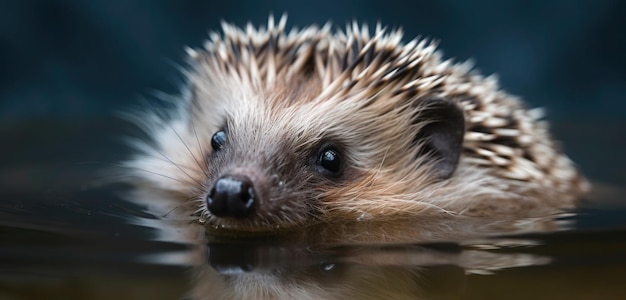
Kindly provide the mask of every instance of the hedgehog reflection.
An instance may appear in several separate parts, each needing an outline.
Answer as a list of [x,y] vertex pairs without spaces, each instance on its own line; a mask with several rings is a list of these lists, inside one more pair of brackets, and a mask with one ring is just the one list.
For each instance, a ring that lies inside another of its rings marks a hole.
[[[481,236],[476,232],[472,234],[472,226],[478,226],[484,229],[490,225],[481,222],[460,224],[441,219],[403,230],[392,225],[389,230],[371,231],[360,226],[337,228],[319,228],[304,235],[296,235],[302,240],[295,242],[293,238],[259,239],[214,239],[203,252],[207,254],[193,267],[192,289],[187,296],[191,299],[447,299],[458,295],[464,290],[467,273],[485,274],[504,268],[544,264],[549,262],[549,258],[510,251],[513,245],[523,245],[526,249],[532,242],[521,239],[493,239],[481,241],[467,239],[463,244],[456,242],[441,242],[449,239],[474,238]],[[534,223],[531,228],[549,228],[555,225],[551,220],[527,220],[526,224]],[[494,251],[498,243],[505,243],[509,249],[505,254]],[[415,244],[421,240],[413,232],[432,237],[428,243]],[[509,224],[498,224],[497,228],[503,233],[502,227],[515,228]],[[410,241],[413,243],[380,243],[384,241]],[[489,245],[490,251],[479,250]],[[317,243],[312,240],[319,238],[323,241]],[[372,224],[373,229],[381,224]]]
[[[239,259],[226,264],[218,254],[222,250],[217,246],[210,246],[209,257],[210,266],[196,268],[195,283],[189,295],[190,299],[420,299],[429,296],[429,287],[438,286],[447,287],[434,293],[446,292],[453,295],[461,290],[464,282],[464,270],[459,267],[407,267],[398,260],[396,265],[391,264],[377,265],[373,263],[352,263],[337,261],[326,261],[337,257],[312,256],[303,249],[274,247],[262,249],[252,247],[228,249],[229,253]],[[290,252],[292,256],[290,260],[282,261],[282,265],[262,264],[265,256],[280,256]],[[430,273],[440,273],[440,277],[434,278],[429,274],[429,268],[434,271]],[[255,262],[241,260],[245,257],[255,257]],[[299,251],[299,255],[293,255]]]

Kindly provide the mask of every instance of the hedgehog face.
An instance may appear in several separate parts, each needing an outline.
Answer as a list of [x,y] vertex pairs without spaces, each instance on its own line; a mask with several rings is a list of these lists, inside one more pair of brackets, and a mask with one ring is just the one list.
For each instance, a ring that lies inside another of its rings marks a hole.
[[343,171],[342,154],[337,146],[331,142],[325,142],[303,137],[287,138],[285,132],[294,128],[295,119],[280,117],[280,113],[264,114],[261,106],[255,105],[255,101],[245,104],[241,102],[236,105],[255,106],[254,109],[243,111],[235,107],[228,111],[224,128],[217,131],[213,136],[209,153],[205,153],[206,157],[207,178],[204,178],[206,186],[200,197],[206,200],[202,205],[202,214],[212,224],[223,227],[249,230],[285,227],[296,224],[310,223],[318,216],[316,191],[332,186],[342,181],[348,172]]
[[[451,102],[431,97],[417,97],[398,103],[391,102],[383,95],[373,99],[365,99],[349,94],[329,99],[317,99],[314,91],[321,90],[319,86],[309,85],[306,90],[290,82],[305,82],[311,78],[278,78],[282,82],[297,89],[288,89],[282,85],[274,86],[269,89],[257,89],[254,93],[240,94],[241,87],[255,89],[233,78],[223,86],[194,91],[189,112],[193,115],[188,125],[193,133],[213,127],[209,146],[203,148],[206,166],[206,178],[202,178],[203,187],[200,191],[201,213],[211,224],[229,228],[253,230],[311,224],[333,218],[334,213],[351,215],[376,214],[365,207],[357,208],[359,201],[384,203],[376,200],[382,190],[409,193],[423,183],[445,180],[451,177],[458,163],[464,131],[464,117],[461,109]],[[396,175],[415,182],[403,190],[398,190],[395,186],[400,179]],[[208,77],[197,77],[192,89],[212,85],[202,80],[214,80]],[[206,114],[193,114],[193,112],[212,112],[209,119]],[[219,120],[214,127],[206,120]]]
[[[320,194],[344,185],[359,173],[350,161],[355,158],[349,156],[352,151],[349,139],[339,138],[341,125],[327,116],[311,114],[310,109],[298,105],[286,106],[271,90],[254,96],[221,101],[194,99],[195,106],[210,103],[222,108],[223,114],[213,116],[221,119],[222,125],[212,135],[211,146],[205,149],[206,173],[205,184],[200,197],[206,200],[201,206],[201,213],[212,224],[222,227],[251,230],[268,229],[314,223],[321,218],[321,207],[324,201]],[[202,115],[191,123],[205,124]],[[198,97],[213,98],[215,94],[197,94]]]

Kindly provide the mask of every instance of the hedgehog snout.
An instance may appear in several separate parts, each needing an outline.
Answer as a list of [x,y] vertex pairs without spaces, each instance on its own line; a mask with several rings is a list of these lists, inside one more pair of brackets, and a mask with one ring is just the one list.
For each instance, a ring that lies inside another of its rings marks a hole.
[[224,175],[217,180],[207,196],[206,200],[207,208],[211,214],[217,217],[228,217],[243,218],[251,215],[254,211],[258,200],[255,191],[254,185],[249,177],[242,175]]

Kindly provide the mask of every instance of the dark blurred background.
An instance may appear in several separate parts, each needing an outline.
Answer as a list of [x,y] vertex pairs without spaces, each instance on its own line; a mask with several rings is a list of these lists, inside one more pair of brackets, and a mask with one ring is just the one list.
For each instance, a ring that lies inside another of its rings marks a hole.
[[[289,15],[289,25],[301,27],[313,23],[321,24],[329,20],[340,27],[355,19],[373,24],[379,21],[386,25],[403,27],[408,38],[421,35],[439,39],[445,56],[464,60],[472,58],[484,74],[497,73],[505,90],[524,98],[532,106],[546,106],[557,136],[564,142],[567,151],[587,172],[600,179],[621,177],[626,164],[620,155],[625,147],[626,84],[626,2],[617,0],[571,1],[398,1],[394,0],[378,1],[260,1],[54,0],[1,0],[0,5],[0,120],[6,123],[20,120],[105,118],[138,103],[140,98],[151,98],[155,90],[176,93],[181,81],[178,66],[183,62],[184,46],[199,47],[207,37],[208,30],[219,29],[220,19],[242,25],[249,20],[256,24],[265,24],[269,13]],[[19,134],[6,127],[0,131],[10,136]],[[76,126],[68,125],[57,130],[77,131]],[[19,136],[3,140],[19,144]],[[78,151],[68,147],[57,151]]]

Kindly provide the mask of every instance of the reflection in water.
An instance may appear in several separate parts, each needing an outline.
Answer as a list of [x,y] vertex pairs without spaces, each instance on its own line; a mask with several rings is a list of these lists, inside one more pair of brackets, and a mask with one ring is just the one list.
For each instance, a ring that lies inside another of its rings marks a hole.
[[[193,284],[188,294],[189,299],[442,299],[461,294],[465,286],[466,274],[488,274],[499,269],[525,266],[542,265],[551,262],[548,257],[517,251],[534,245],[537,241],[512,236],[505,238],[498,236],[532,232],[556,230],[567,224],[566,220],[553,218],[515,220],[509,221],[451,217],[447,218],[437,217],[410,222],[404,221],[379,223],[361,222],[334,224],[327,224],[272,236],[250,236],[243,238],[223,235],[223,231],[207,233],[207,239],[199,239],[193,251],[189,252],[187,263],[192,265],[191,280]],[[191,224],[187,225],[201,231],[204,226]],[[161,239],[176,239],[182,236],[172,235]],[[166,230],[167,234],[186,231]],[[171,256],[162,256],[162,260],[169,260]],[[509,250],[500,252],[501,247]]]
[[195,267],[195,283],[190,295],[198,299],[395,299],[439,298],[445,296],[458,295],[463,291],[466,272],[482,272],[504,268],[548,263],[548,258],[524,254],[501,254],[449,244],[376,246],[345,246],[314,249],[307,247],[291,247],[248,245],[214,244],[208,246],[208,264]]

